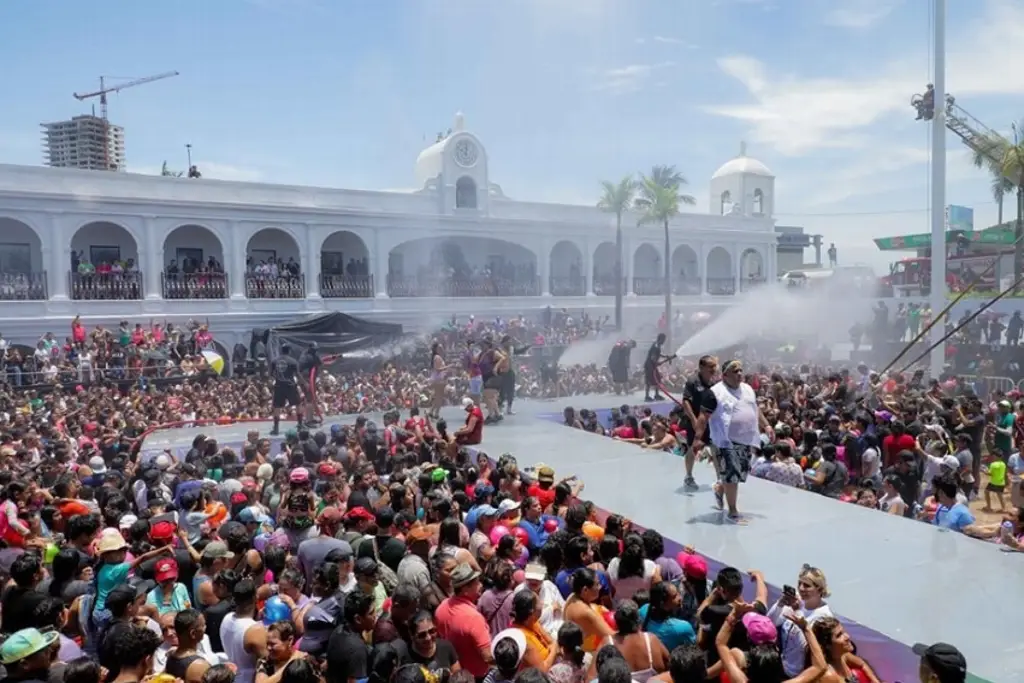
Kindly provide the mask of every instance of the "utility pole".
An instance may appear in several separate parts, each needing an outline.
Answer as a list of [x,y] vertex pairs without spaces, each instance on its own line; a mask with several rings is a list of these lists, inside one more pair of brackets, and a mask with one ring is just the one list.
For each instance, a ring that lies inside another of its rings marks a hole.
[[187,170],[191,170],[192,164],[191,150],[192,146],[191,143],[186,143],[187,155]]
[[[931,157],[931,229],[932,233],[931,250],[930,302],[933,315],[938,315],[946,306],[946,265],[945,214],[946,192],[946,122],[945,42],[946,0],[933,0],[934,20],[933,53],[934,71],[933,79],[934,93],[934,116],[932,120]],[[939,342],[945,334],[945,325],[940,321],[931,328],[931,343],[936,344],[930,355],[930,369],[932,378],[937,379],[944,369],[945,359],[945,344]]]

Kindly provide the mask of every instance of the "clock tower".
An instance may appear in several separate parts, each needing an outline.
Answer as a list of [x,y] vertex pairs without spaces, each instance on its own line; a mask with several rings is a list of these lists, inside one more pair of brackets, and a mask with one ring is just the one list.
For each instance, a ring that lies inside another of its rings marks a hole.
[[439,200],[439,207],[443,213],[458,215],[487,214],[488,202],[491,192],[488,176],[486,151],[476,136],[466,131],[463,114],[457,113],[451,130],[445,134],[439,134],[437,142],[421,152],[416,162],[416,180],[422,191],[436,192]]

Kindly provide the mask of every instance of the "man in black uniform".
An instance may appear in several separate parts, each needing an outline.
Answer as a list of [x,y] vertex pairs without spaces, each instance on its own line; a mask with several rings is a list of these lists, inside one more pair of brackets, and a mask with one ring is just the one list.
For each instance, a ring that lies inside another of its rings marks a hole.
[[617,395],[629,392],[629,377],[630,355],[632,349],[636,347],[636,342],[633,340],[626,341],[620,340],[613,347],[608,360],[608,367],[612,377],[612,381]]
[[[673,359],[676,356],[665,356],[662,352],[662,347],[667,338],[665,333],[659,333],[655,341],[649,349],[644,365],[645,387],[645,401],[663,401],[664,397],[660,393],[660,381],[658,369],[660,365]],[[655,393],[653,400],[650,395],[650,391],[653,386]]]
[[693,476],[693,469],[696,458],[700,455],[697,451],[710,441],[707,415],[701,411],[705,395],[716,381],[718,369],[718,360],[715,356],[706,355],[699,358],[698,373],[685,383],[683,395],[683,408],[688,424],[686,434],[688,447],[685,456],[686,479],[683,487],[689,491],[697,491],[699,488]]
[[299,369],[302,383],[305,390],[305,399],[300,410],[300,420],[304,420],[306,424],[319,424],[317,413],[316,382],[323,362],[318,353],[318,343],[313,340],[299,359]]
[[[298,387],[299,366],[295,359],[290,355],[290,346],[284,343],[280,349],[280,354],[274,360],[272,365],[273,375],[275,380],[273,394],[274,421],[271,435],[279,435],[280,409],[289,406],[300,407],[301,399]],[[301,427],[302,419],[301,413],[298,418]]]

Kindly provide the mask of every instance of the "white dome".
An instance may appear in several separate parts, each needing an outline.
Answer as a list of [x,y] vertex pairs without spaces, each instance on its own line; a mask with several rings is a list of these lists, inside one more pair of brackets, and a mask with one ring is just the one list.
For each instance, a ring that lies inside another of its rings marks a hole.
[[731,175],[747,174],[763,176],[773,177],[771,170],[761,162],[751,157],[741,155],[723,164],[712,176],[712,180]]
[[444,155],[445,150],[449,137],[442,140],[433,144],[425,149],[418,155],[415,166],[415,178],[417,183],[421,188],[430,180],[436,177],[442,172]]

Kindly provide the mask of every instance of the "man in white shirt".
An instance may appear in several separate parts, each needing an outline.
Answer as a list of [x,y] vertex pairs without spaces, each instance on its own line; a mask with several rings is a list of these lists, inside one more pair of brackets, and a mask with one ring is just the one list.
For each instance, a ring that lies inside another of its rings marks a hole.
[[728,505],[727,521],[739,524],[746,523],[737,510],[738,485],[745,481],[751,469],[752,449],[761,447],[760,429],[763,423],[766,432],[770,433],[770,428],[759,411],[756,395],[752,387],[743,381],[742,363],[738,360],[730,360],[723,367],[721,380],[705,393],[702,403],[702,411],[710,415],[709,422],[710,436],[716,460],[719,479],[714,488],[717,504],[720,509]]

